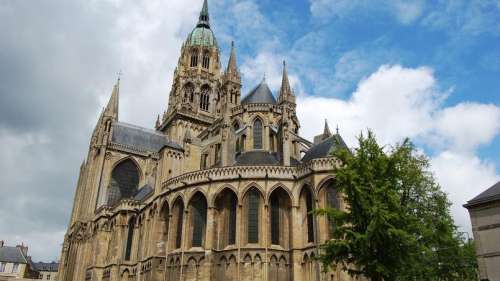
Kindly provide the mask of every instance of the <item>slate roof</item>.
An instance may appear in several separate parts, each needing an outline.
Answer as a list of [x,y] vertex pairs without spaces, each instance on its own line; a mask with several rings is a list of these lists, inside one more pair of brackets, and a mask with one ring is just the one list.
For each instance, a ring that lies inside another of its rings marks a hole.
[[20,248],[16,247],[8,246],[2,246],[4,247],[0,247],[0,262],[4,262],[17,263],[27,264],[28,262],[27,258],[25,257]]
[[330,156],[333,151],[337,148],[341,147],[348,148],[341,136],[338,133],[332,136],[317,144],[312,146],[305,154],[302,159],[302,162],[306,162],[313,159],[326,157]]
[[500,181],[489,188],[488,188],[488,189],[472,199],[465,204],[464,207],[469,208],[479,205],[495,201],[500,201]]
[[33,263],[34,269],[38,271],[45,271],[56,272],[58,271],[59,263],[53,262],[49,263],[41,262],[36,262],[38,263]]
[[160,132],[153,130],[121,122],[117,122],[113,124],[113,131],[112,142],[132,147],[137,149],[141,151],[145,151],[158,152],[162,147],[167,146],[176,149],[183,149],[180,145],[172,141],[168,140],[166,136]]
[[148,197],[152,194],[154,190],[153,189],[148,183],[141,188],[139,190],[136,194],[133,199],[138,201],[142,201]]
[[[247,151],[249,152],[244,152],[238,155],[236,159],[235,165],[243,165],[241,166],[248,165],[281,165],[281,160],[277,152],[259,151]],[[298,165],[299,161],[293,158],[290,158],[291,165]]]
[[276,104],[276,100],[264,79],[259,85],[258,85],[251,91],[241,100],[241,104],[261,103],[265,103]]

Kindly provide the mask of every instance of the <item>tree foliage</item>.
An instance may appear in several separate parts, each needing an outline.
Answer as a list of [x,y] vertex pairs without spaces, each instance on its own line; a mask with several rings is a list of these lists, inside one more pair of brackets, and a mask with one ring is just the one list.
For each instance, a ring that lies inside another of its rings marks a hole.
[[343,194],[347,207],[346,211],[328,208],[316,211],[321,215],[327,215],[334,221],[332,233],[333,237],[322,245],[320,259],[325,266],[339,266],[353,275],[369,277],[372,281],[441,280],[476,280],[474,249],[459,236],[449,211],[450,203],[430,172],[429,160],[423,155],[418,153],[409,140],[390,148],[379,146],[373,134],[369,132],[367,138],[362,135],[358,138],[359,148],[352,152],[345,149],[339,149],[333,153],[342,163],[336,170],[336,188]]

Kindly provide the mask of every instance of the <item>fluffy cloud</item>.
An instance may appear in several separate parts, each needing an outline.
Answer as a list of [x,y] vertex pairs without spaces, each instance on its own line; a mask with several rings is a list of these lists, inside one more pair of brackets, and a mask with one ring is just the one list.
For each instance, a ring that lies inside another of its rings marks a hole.
[[328,98],[304,95],[298,97],[298,112],[303,128],[302,133],[309,138],[321,131],[316,121],[326,118],[333,124],[339,124],[341,134],[349,145],[356,145],[355,138],[360,132],[369,128],[375,132],[380,142],[384,144],[392,144],[410,136],[419,145],[433,148],[435,155],[431,156],[432,169],[438,181],[449,195],[452,202],[452,212],[457,223],[470,232],[470,224],[467,213],[462,207],[464,203],[500,179],[493,163],[484,162],[474,154],[478,146],[490,143],[494,137],[500,135],[500,107],[493,105],[464,102],[450,107],[444,105],[445,98],[453,92],[449,90],[441,91],[431,69],[426,67],[416,68],[407,68],[397,65],[390,66],[384,65],[371,75],[359,83],[357,89],[347,101],[333,98]]

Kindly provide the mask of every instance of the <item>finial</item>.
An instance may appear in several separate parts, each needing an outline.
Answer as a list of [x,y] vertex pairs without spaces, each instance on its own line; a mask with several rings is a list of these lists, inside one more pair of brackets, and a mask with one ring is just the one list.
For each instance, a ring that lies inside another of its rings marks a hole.
[[121,69],[120,69],[117,75],[118,76],[117,79],[117,83],[118,85],[121,79],[122,74],[123,74]]
[[336,133],[338,136],[339,132],[339,126],[337,123],[336,128]]
[[231,43],[231,47],[234,48],[234,40],[232,40]]
[[287,61],[283,60],[283,67],[286,67],[286,62]]
[[265,82],[266,80],[266,74],[264,71],[262,82]]

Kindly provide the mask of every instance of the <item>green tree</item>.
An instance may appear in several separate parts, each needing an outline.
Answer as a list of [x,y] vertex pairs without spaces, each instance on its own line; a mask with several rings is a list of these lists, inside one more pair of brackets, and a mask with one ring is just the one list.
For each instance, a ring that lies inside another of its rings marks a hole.
[[450,203],[429,171],[429,160],[423,155],[418,153],[409,139],[393,147],[380,147],[371,131],[366,138],[362,134],[358,139],[360,147],[352,152],[346,149],[339,149],[333,153],[342,163],[336,170],[336,187],[344,196],[347,206],[347,212],[329,208],[316,211],[321,215],[326,215],[335,221],[332,232],[333,237],[322,246],[320,259],[325,266],[340,266],[352,275],[365,276],[374,281],[438,280],[476,280],[475,276],[465,279],[469,274],[464,267],[464,263],[470,264],[470,260],[465,261],[462,239],[457,235],[457,229],[449,213]]

